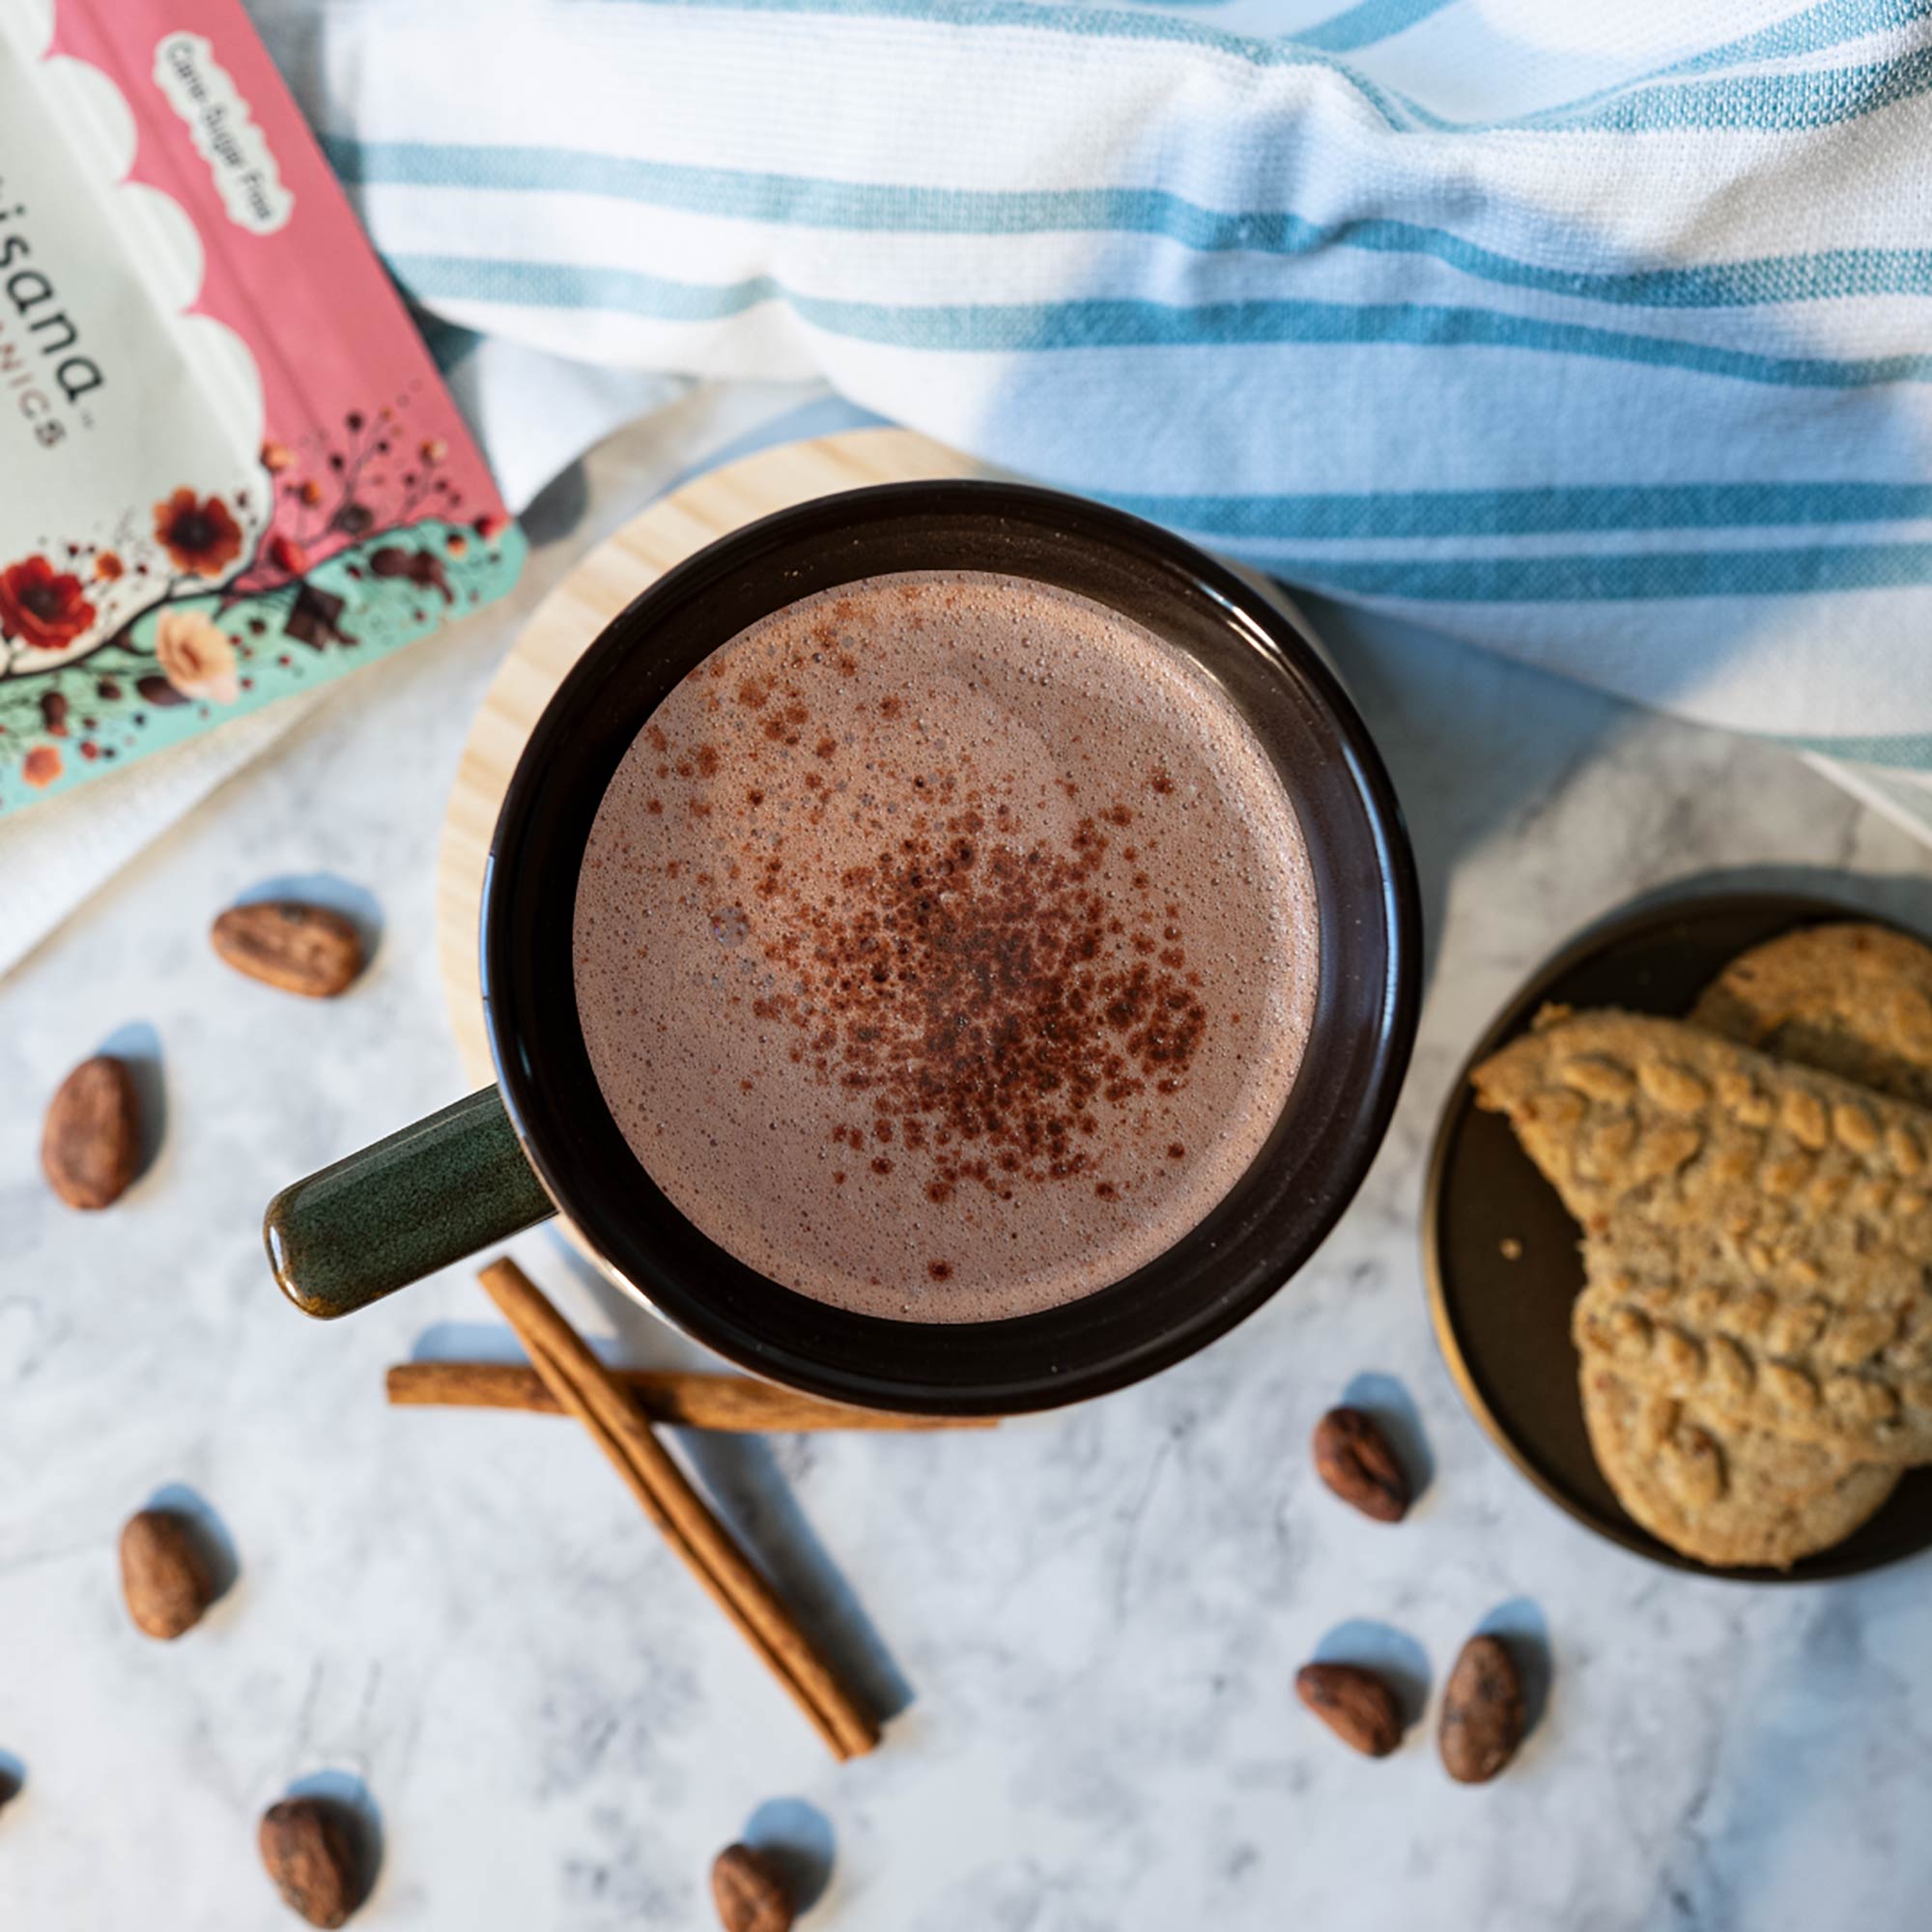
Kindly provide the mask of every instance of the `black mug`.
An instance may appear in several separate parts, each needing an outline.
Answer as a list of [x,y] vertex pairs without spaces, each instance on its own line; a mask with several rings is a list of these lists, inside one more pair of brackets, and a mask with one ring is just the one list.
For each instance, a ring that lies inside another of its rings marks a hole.
[[[807,502],[732,532],[664,575],[594,640],[540,718],[511,780],[492,844],[482,901],[481,964],[488,1037],[499,1083],[284,1190],[269,1208],[265,1232],[277,1282],[302,1311],[322,1318],[347,1313],[556,1212],[568,1219],[609,1276],[679,1328],[752,1373],[834,1400],[915,1413],[1009,1413],[1089,1398],[1156,1372],[1224,1333],[1267,1299],[1312,1254],[1355,1192],[1384,1134],[1412,1043],[1419,996],[1420,919],[1412,858],[1393,789],[1358,714],[1312,643],[1278,605],[1220,563],[1160,528],[1077,497],[1005,482],[936,481],[868,488]],[[595,1081],[578,1016],[571,937],[580,862],[611,777],[652,713],[690,670],[752,623],[807,596],[862,579],[907,571],[992,572],[1060,586],[1130,617],[1195,660],[1234,702],[1275,765],[1299,818],[1318,894],[1321,975],[1307,1049],[1287,1102],[1258,1157],[1225,1199],[1171,1249],[1114,1285],[1037,1314],[981,1322],[922,1323],[845,1312],[778,1285],[708,1239],[665,1198],[633,1155]]]

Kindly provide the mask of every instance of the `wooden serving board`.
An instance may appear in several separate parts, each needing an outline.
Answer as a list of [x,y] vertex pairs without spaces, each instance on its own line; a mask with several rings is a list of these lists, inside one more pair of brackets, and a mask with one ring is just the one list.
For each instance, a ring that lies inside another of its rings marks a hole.
[[437,870],[437,924],[440,966],[453,1030],[468,1076],[479,1088],[495,1078],[485,1034],[478,963],[478,926],[485,864],[499,810],[515,766],[541,712],[581,655],[617,613],[668,569],[718,538],[767,514],[828,494],[877,484],[990,473],[970,459],[912,432],[879,429],[849,432],[766,450],[707,472],[650,506],[582,559],[537,607],[492,683],[469,731],[447,807]]

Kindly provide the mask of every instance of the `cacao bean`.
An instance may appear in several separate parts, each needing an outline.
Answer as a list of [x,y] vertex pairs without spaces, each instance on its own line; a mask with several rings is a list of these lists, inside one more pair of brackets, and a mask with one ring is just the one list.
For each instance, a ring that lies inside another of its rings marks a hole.
[[263,1815],[257,1838],[263,1862],[285,1903],[312,1926],[340,1928],[359,1904],[354,1840],[342,1808],[324,1799],[298,1798],[279,1801]]
[[1520,1670],[1506,1644],[1495,1635],[1478,1634],[1463,1646],[1445,1689],[1439,1739],[1442,1761],[1450,1776],[1460,1782],[1480,1783],[1494,1777],[1506,1767],[1521,1741],[1526,1717]]
[[84,1062],[69,1074],[50,1101],[44,1121],[42,1148],[43,1168],[59,1198],[74,1208],[97,1211],[113,1204],[132,1182],[140,1161],[138,1105],[130,1073],[123,1061],[103,1054]]
[[724,1932],[788,1932],[794,1921],[794,1907],[786,1882],[768,1857],[742,1843],[734,1843],[719,1854],[712,1867],[713,1895]]
[[1377,1521],[1396,1522],[1406,1515],[1412,1495],[1409,1482],[1379,1428],[1368,1414],[1347,1406],[1331,1409],[1321,1419],[1313,1435],[1313,1454],[1318,1474],[1335,1494]]
[[351,922],[329,909],[297,901],[262,901],[230,908],[215,920],[210,936],[215,952],[228,964],[247,976],[291,992],[313,998],[334,997],[344,991],[360,973],[364,960],[359,937]]
[[1395,1694],[1383,1679],[1364,1667],[1341,1663],[1310,1663],[1299,1670],[1294,1683],[1299,1699],[1344,1742],[1369,1757],[1385,1757],[1400,1745],[1403,1725]]
[[146,1509],[128,1520],[121,1535],[120,1557],[124,1593],[132,1621],[146,1634],[164,1641],[178,1638],[198,1622],[213,1599],[212,1584],[189,1522],[177,1513]]

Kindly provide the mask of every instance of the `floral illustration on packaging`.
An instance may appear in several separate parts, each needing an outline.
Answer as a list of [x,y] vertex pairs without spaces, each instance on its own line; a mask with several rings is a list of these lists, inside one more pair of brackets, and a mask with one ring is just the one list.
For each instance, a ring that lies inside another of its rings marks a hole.
[[236,0],[0,0],[0,814],[403,646],[510,587],[524,546],[422,345]]
[[254,478],[224,491],[182,485],[96,539],[51,539],[0,569],[0,759],[16,747],[14,783],[31,793],[50,789],[88,765],[136,755],[147,744],[185,736],[176,710],[200,725],[241,706],[267,682],[288,691],[407,642],[509,587],[522,561],[521,537],[495,499],[474,514],[445,469],[450,447],[444,437],[411,438],[408,395],[369,411],[348,411],[333,437],[314,432],[299,450],[272,440],[262,445]]

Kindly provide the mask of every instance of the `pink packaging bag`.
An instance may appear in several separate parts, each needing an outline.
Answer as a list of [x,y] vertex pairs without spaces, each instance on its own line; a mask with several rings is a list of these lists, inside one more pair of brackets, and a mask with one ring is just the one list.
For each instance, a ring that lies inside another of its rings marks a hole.
[[386,654],[506,591],[522,567],[523,542],[409,318],[237,0],[0,0],[0,815]]

